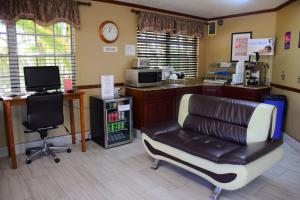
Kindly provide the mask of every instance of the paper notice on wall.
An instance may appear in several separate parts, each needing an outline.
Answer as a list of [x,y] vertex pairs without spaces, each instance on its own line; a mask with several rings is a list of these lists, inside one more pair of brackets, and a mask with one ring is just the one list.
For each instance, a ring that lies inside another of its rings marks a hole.
[[106,53],[117,53],[118,51],[118,47],[112,46],[103,46],[103,52]]
[[262,38],[258,39],[252,39],[248,40],[248,54],[251,55],[255,55],[255,52],[257,52],[261,55],[274,55],[275,39],[271,38]]
[[135,45],[125,45],[125,56],[135,56],[136,54]]
[[103,99],[107,99],[114,98],[114,76],[112,75],[105,75],[101,76],[101,96]]

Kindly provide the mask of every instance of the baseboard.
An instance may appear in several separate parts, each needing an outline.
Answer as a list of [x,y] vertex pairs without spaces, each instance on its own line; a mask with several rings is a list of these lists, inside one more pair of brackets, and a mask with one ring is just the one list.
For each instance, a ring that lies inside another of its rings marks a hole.
[[[36,140],[38,141],[33,141],[25,143],[15,145],[15,150],[17,155],[23,153],[24,153],[26,148],[35,147],[43,144],[41,140]],[[60,136],[47,139],[47,141],[56,145],[67,145],[72,143],[71,135],[62,135],[64,136]],[[3,147],[1,148],[0,149],[0,158],[3,157],[7,157],[8,155],[7,147]],[[78,133],[76,135],[76,140],[77,142],[81,142],[81,135],[82,134]],[[90,132],[87,132],[86,135],[86,139],[88,139],[90,134]]]
[[298,152],[300,152],[300,142],[288,135],[289,134],[283,133],[283,138],[284,142],[290,146]]

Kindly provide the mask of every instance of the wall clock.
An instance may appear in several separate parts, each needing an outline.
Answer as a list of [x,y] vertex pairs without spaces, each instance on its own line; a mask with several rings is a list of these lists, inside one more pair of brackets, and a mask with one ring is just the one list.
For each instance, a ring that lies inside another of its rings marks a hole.
[[102,40],[107,43],[112,43],[116,41],[118,39],[119,35],[119,31],[118,27],[115,22],[110,21],[106,21],[102,23],[99,28],[99,35]]

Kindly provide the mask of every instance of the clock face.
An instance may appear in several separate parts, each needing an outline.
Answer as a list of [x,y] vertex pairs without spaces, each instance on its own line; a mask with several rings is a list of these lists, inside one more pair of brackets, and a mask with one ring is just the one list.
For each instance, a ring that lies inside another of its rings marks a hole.
[[100,34],[100,36],[104,42],[111,43],[117,40],[119,35],[119,31],[117,26],[114,22],[108,21],[103,23],[102,23],[99,30]]

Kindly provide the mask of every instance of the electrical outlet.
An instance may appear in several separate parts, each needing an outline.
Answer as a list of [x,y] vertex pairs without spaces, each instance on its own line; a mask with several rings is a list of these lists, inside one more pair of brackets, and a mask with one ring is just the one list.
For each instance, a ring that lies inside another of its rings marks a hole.
[[286,71],[282,71],[281,75],[281,79],[284,80],[285,80],[286,77],[285,72]]

